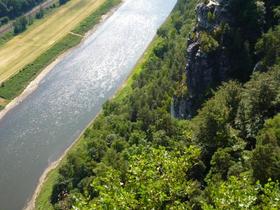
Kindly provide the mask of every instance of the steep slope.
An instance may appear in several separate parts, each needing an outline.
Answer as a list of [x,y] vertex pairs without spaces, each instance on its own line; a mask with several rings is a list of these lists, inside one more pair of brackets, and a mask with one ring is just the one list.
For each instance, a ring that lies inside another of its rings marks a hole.
[[[213,0],[209,1],[204,1],[196,6],[196,25],[190,35],[187,43],[188,47],[187,65],[186,68],[187,85],[188,91],[186,95],[175,99],[175,116],[184,118],[194,116],[197,110],[201,105],[205,98],[211,96],[211,89],[215,88],[223,82],[231,79],[235,79],[241,82],[247,81],[250,77],[259,58],[255,53],[255,45],[258,39],[265,30],[267,25],[265,21],[266,13],[265,4],[260,1],[250,0],[246,1],[232,0]],[[261,69],[260,64],[256,68]]]
[[[279,133],[280,93],[280,52],[279,19],[277,15],[277,4],[268,8],[262,2],[237,0],[223,1],[204,1],[197,6],[197,0],[179,0],[169,20],[162,26],[139,75],[134,76],[132,83],[123,93],[105,104],[101,115],[85,133],[83,137],[83,146],[70,154],[67,161],[59,170],[59,177],[53,188],[50,201],[55,209],[220,209],[277,209],[280,205],[279,169],[280,139]],[[193,120],[185,120],[172,117],[170,112],[174,95],[177,101],[177,116],[182,117],[194,116]],[[274,10],[275,14],[273,21],[266,22],[267,14],[262,12]],[[206,16],[213,22],[205,21]],[[208,91],[215,87],[217,91]],[[256,63],[259,67],[254,69]],[[239,81],[228,81],[232,79]]]

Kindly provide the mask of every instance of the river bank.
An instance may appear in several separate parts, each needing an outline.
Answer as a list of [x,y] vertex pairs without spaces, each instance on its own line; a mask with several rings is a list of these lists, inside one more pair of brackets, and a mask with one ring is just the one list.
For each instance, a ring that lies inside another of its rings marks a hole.
[[[121,4],[120,3],[118,4],[113,4],[109,11],[107,11],[107,13],[100,16],[100,19],[97,24],[94,25],[92,29],[88,31],[82,36],[77,36],[82,39],[81,40],[77,45],[68,49],[60,55],[51,63],[42,70],[36,77],[36,78],[31,81],[18,96],[13,99],[9,102],[7,104],[1,111],[0,109],[0,120],[10,111],[19,104],[38,87],[39,84],[44,78],[53,68],[56,65],[72,50],[78,47],[82,44],[85,39],[97,29],[100,24],[101,24],[113,14]],[[126,0],[122,0],[119,2],[123,2]],[[75,37],[76,32],[75,34],[72,32]]]
[[[10,111],[16,106],[19,104],[30,94],[37,88],[39,84],[50,71],[61,61],[66,57],[69,52],[75,48],[79,47],[79,45],[83,43],[83,42],[90,34],[94,33],[100,24],[101,24],[113,14],[121,4],[118,4],[118,5],[111,8],[109,12],[108,12],[104,15],[101,16],[101,19],[98,24],[97,24],[89,31],[83,36],[82,37],[82,41],[76,46],[75,47],[68,50],[62,54],[58,56],[58,58],[50,64],[32,81],[30,83],[19,96],[15,98],[10,102],[8,103],[4,109],[0,111],[0,120]],[[50,164],[50,165],[44,172],[40,178],[38,184],[34,193],[32,197],[28,202],[24,210],[31,210],[35,209],[35,201],[40,192],[41,188],[49,173],[56,168],[57,168],[60,163],[74,146],[82,136],[85,131],[89,125],[96,119],[94,118],[79,136],[72,144],[62,155],[58,160]],[[126,0],[122,0],[123,3]],[[76,35],[72,31],[73,35]]]
[[[91,121],[76,139],[71,146],[67,148],[67,149],[58,160],[52,163],[45,171],[39,180],[38,185],[32,198],[28,203],[27,207],[23,210],[33,210],[36,206],[36,210],[46,210],[46,209],[50,210],[51,206],[47,206],[47,204],[42,201],[47,201],[50,195],[52,188],[53,184],[57,177],[59,168],[66,160],[69,153],[73,152],[82,147],[83,147],[83,137],[86,130],[91,127],[96,120],[103,114],[101,110],[98,115]],[[156,36],[145,52],[141,57],[137,63],[128,77],[118,89],[115,95],[111,99],[121,100],[123,98],[131,91],[131,86],[136,77],[141,73],[142,67],[150,56],[153,51],[154,47],[157,43],[158,39],[157,41]],[[44,204],[41,207],[42,202]]]
[[[39,180],[46,169],[59,159],[80,135],[88,125],[97,115],[106,101],[112,97],[130,74],[138,60],[145,51],[155,35],[159,27],[170,13],[176,0],[169,1],[159,0],[152,1],[146,0],[127,0],[114,14],[103,23],[78,46],[63,58],[44,78],[33,92],[0,121],[0,168],[2,172],[0,182],[0,208],[8,210],[22,209],[33,196]],[[10,202],[10,196],[18,202]],[[51,192],[51,186],[48,191]],[[49,208],[40,208],[45,210]]]
[[[57,168],[58,168],[61,163],[65,158],[70,151],[77,145],[79,141],[82,137],[87,128],[90,126],[99,115],[99,113],[89,124],[83,131],[79,136],[63,153],[60,158],[49,165],[40,178],[38,182],[38,184],[32,197],[27,203],[26,207],[24,207],[24,210],[35,210],[35,209],[36,205],[36,200],[40,193],[50,173]],[[36,210],[40,210],[38,209],[36,209]],[[46,210],[45,208],[44,210]]]

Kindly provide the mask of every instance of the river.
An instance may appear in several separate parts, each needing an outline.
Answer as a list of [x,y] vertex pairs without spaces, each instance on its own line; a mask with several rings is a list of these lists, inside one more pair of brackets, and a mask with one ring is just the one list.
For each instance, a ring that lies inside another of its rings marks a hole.
[[55,65],[40,83],[37,89],[33,92],[0,120],[0,210],[17,210],[22,209],[34,191],[40,177],[46,168],[54,161],[58,159],[80,134],[87,125],[100,111],[103,103],[114,94],[126,79],[141,56],[155,35],[158,28],[165,20],[175,5],[176,0],[125,0],[121,7],[109,18],[101,24],[76,48],[67,53],[63,59]]

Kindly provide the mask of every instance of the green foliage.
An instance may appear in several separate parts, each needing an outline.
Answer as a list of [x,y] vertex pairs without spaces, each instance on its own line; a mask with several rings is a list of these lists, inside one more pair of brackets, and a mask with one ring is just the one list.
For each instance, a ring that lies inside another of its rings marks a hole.
[[212,181],[217,179],[218,180],[226,180],[227,178],[228,172],[230,168],[231,167],[235,164],[235,160],[232,155],[234,152],[232,148],[228,147],[226,148],[220,148],[216,151],[212,157],[211,162],[211,169],[209,173],[207,178],[209,179],[209,177]]
[[159,41],[158,41],[156,46],[154,48],[154,54],[158,57],[162,59],[163,58],[165,53],[167,52],[168,48],[166,41],[163,41],[165,40],[159,38]]
[[279,203],[280,190],[278,182],[272,182],[270,181],[262,187],[259,183],[253,184],[247,174],[240,177],[230,177],[228,181],[223,182],[219,183],[213,183],[208,187],[207,192],[207,200],[202,201],[202,209],[207,210],[215,210],[213,209],[222,210],[242,210],[244,209],[253,210],[257,209],[274,210],[278,209],[280,202]]
[[263,194],[261,196],[262,204],[262,208],[265,210],[276,210],[279,208],[280,204],[280,189],[279,182],[273,182],[270,180],[266,183],[262,189]]
[[[266,11],[265,10],[266,14],[265,18],[266,24],[266,28],[269,29],[269,28],[275,26],[273,25],[279,24],[279,17],[277,15],[277,8],[279,8],[280,4],[280,2],[277,0],[265,0],[264,3],[265,3]],[[275,15],[276,13],[276,17]]]
[[14,23],[14,34],[18,34],[26,30],[28,22],[26,17],[23,16],[17,19],[16,20]]
[[214,183],[210,185],[208,190],[210,191],[209,199],[208,203],[204,202],[202,209],[207,210],[212,210],[216,209],[223,210],[235,210],[252,209],[252,210],[256,208],[257,196],[259,189],[259,185],[251,185],[250,181],[247,177],[243,177],[240,179],[236,177],[230,177],[229,180],[218,185]]
[[[226,180],[229,175],[235,175],[251,168],[248,159],[251,159],[254,175],[254,177],[264,183],[270,178],[277,180],[280,176],[278,168],[279,151],[279,147],[271,143],[267,144],[257,143],[257,147],[253,153],[253,157],[245,152],[245,149],[251,149],[255,147],[255,143],[258,132],[263,128],[265,120],[270,118],[279,113],[279,97],[280,93],[279,86],[279,67],[275,66],[269,73],[258,73],[254,74],[251,80],[242,87],[234,82],[230,82],[222,86],[214,95],[211,99],[206,102],[196,117],[192,120],[193,134],[193,141],[202,147],[202,157],[205,164],[210,169],[207,178],[208,182],[219,180]],[[273,136],[266,133],[265,138],[271,141]],[[257,137],[259,143],[261,137]],[[277,138],[273,137],[275,142]]]
[[[93,208],[91,205],[101,208],[136,206],[152,205],[157,206],[184,207],[189,204],[180,201],[184,201],[186,195],[195,196],[199,188],[191,188],[187,183],[196,184],[196,182],[185,180],[185,176],[196,177],[203,168],[203,164],[197,163],[198,167],[192,167],[192,153],[198,155],[198,150],[193,147],[186,152],[184,147],[188,144],[188,136],[185,130],[188,126],[184,123],[180,123],[171,117],[169,113],[172,98],[177,82],[184,73],[186,44],[184,38],[188,34],[185,24],[189,24],[189,19],[193,13],[194,0],[191,5],[183,4],[178,13],[183,15],[187,10],[192,11],[181,20],[183,24],[179,31],[173,29],[179,23],[173,16],[166,22],[164,36],[158,39],[151,52],[150,58],[143,64],[141,73],[132,82],[131,91],[120,99],[116,98],[104,105],[103,113],[85,133],[86,148],[84,153],[72,155],[83,160],[85,165],[92,165],[91,171],[84,177],[84,173],[75,173],[79,161],[68,161],[61,169],[59,178],[53,189],[52,199],[55,207],[61,209],[68,205],[75,205],[82,209]],[[165,176],[170,182],[170,190],[176,188],[172,194],[166,186],[163,193],[159,189],[166,185]],[[141,188],[134,187],[139,184],[134,181],[141,173],[143,177]],[[157,168],[159,163],[157,161],[162,162],[166,172],[161,175]],[[148,202],[150,195],[156,203]],[[121,190],[120,183],[125,183]],[[189,193],[184,191],[184,189],[190,189]],[[107,183],[107,189],[103,182]],[[162,52],[162,45],[165,49]]]
[[68,2],[70,0],[59,0],[59,4],[62,5]]
[[262,58],[261,62],[262,68],[266,69],[265,70],[269,67],[270,67],[276,63],[279,63],[280,65],[280,38],[279,40],[280,34],[280,27],[279,25],[274,28],[275,29],[271,29],[267,32],[269,33],[264,34],[261,39],[257,42],[256,47],[257,52]]
[[[196,117],[190,121],[174,119],[169,113],[174,94],[186,92],[182,86],[186,80],[185,72],[186,60],[186,38],[193,24],[196,0],[179,0],[169,19],[158,31],[158,36],[149,50],[149,56],[137,71],[130,81],[128,91],[107,102],[103,108],[103,112],[86,131],[81,142],[83,146],[71,154],[60,168],[58,178],[53,186],[51,198],[54,209],[214,209],[278,209],[280,194],[278,180],[280,176],[279,163],[280,116],[273,117],[280,112],[279,96],[280,68],[276,64],[279,55],[275,53],[275,59],[271,61],[269,71],[265,73],[254,73],[249,81],[244,84],[232,81],[225,83],[213,93],[213,97],[206,101]],[[234,46],[226,53],[235,56],[232,61],[242,58],[236,66],[237,74],[242,73],[248,77],[251,69],[252,47],[260,35],[259,18],[263,18],[255,1],[232,1],[230,11],[236,16],[238,25],[234,26],[223,25],[213,34],[202,33],[200,40],[206,52],[211,52],[219,47],[218,40],[225,34],[232,38],[230,44]],[[278,43],[279,36],[268,34],[275,33],[270,31],[264,36],[272,36],[274,43]],[[237,29],[235,33],[230,27]],[[78,31],[83,32],[83,26]],[[246,27],[245,20],[249,20]]]
[[0,0],[0,19],[5,18],[14,19],[21,16],[25,13],[29,11],[36,6],[44,1],[45,0]]
[[52,47],[40,56],[32,63],[24,67],[21,71],[11,78],[4,82],[4,86],[0,87],[0,96],[3,98],[8,99],[12,99],[18,95],[25,88],[29,82],[30,81],[36,77],[38,73],[54,60],[56,57],[66,50],[76,45],[81,41],[80,37],[69,34],[65,37],[63,38]]
[[233,132],[232,127],[233,121],[237,111],[240,99],[240,95],[241,87],[238,83],[231,82],[221,87],[215,94],[213,98],[206,102],[202,109],[200,110],[198,115],[193,121],[193,139],[197,144],[201,145],[207,158],[210,154],[210,156],[215,152],[217,148],[222,147],[232,146],[237,140],[232,133]]
[[109,167],[101,174],[92,180],[91,187],[97,196],[91,200],[88,201],[82,196],[75,194],[76,201],[73,205],[79,208],[97,209],[101,207],[109,209],[141,209],[145,208],[150,209],[156,209],[167,208],[169,209],[176,208],[180,202],[180,207],[188,206],[182,202],[185,198],[187,196],[193,192],[192,188],[195,184],[194,182],[185,180],[186,172],[192,165],[199,155],[199,150],[192,147],[170,152],[162,147],[158,148],[159,149],[148,147],[139,147],[137,148],[131,148],[129,152],[128,169],[125,175],[125,179],[122,179],[118,170],[115,170]]
[[228,0],[228,8],[229,16],[232,21],[227,22],[229,27],[222,36],[223,44],[227,53],[227,56],[230,62],[230,78],[237,79],[242,82],[248,81],[252,72],[255,62],[257,59],[254,53],[254,47],[257,40],[261,35],[263,31],[264,25],[264,17],[265,13],[264,10],[259,8],[259,1],[253,0]]
[[219,43],[210,35],[204,32],[203,32],[201,33],[200,34],[200,41],[199,39],[201,47],[201,48],[204,53],[209,53],[214,51],[219,47]]
[[276,23],[280,24],[280,6],[279,6],[275,8],[274,7],[273,13],[274,11],[274,18],[279,21]]
[[259,10],[255,0],[249,0],[245,1],[241,0],[230,0],[229,3],[229,10],[230,14],[234,17],[235,24],[237,29],[241,31],[240,32],[244,38],[244,40],[248,40],[255,41],[261,35],[262,29],[262,25],[263,23],[259,20],[263,19],[264,13],[263,15],[263,11]]
[[209,11],[207,15],[207,20],[210,22],[214,22],[216,18],[214,13],[213,13]]
[[273,180],[278,180],[280,176],[280,119],[280,115],[279,115],[270,120],[266,122],[263,129],[261,130],[257,139],[257,144],[256,148],[253,153],[252,162],[253,174],[256,180],[260,180],[262,183],[266,183],[267,180],[271,178]]
[[8,23],[9,19],[8,17],[4,17],[0,18],[0,26],[4,25],[4,24]]
[[40,11],[36,13],[35,17],[36,19],[40,19],[44,17],[44,10],[42,9],[40,9]]
[[117,5],[122,1],[118,0],[106,0],[98,9],[79,24],[73,31],[75,33],[80,34],[84,34],[90,30],[95,25],[99,22],[101,17],[105,14],[112,8]]
[[254,74],[249,82],[245,84],[245,88],[242,94],[242,97],[238,111],[238,114],[236,120],[236,126],[240,129],[242,133],[242,137],[247,138],[255,138],[258,132],[262,127],[265,120],[272,117],[280,111],[279,108],[280,102],[279,97],[280,91],[279,86],[280,78],[280,74],[279,67],[275,66],[273,70],[267,73],[259,74],[258,73]]

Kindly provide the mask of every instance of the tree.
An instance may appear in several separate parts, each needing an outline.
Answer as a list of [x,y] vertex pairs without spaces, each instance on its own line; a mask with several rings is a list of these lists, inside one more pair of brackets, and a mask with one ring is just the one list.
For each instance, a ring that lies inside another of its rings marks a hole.
[[257,52],[262,58],[260,63],[263,70],[267,70],[270,67],[278,63],[280,64],[280,24],[273,29],[271,29],[260,38],[256,45],[256,50]]
[[218,176],[216,177],[220,180],[226,180],[227,178],[228,171],[231,166],[234,165],[234,159],[231,154],[232,153],[232,149],[230,148],[224,148],[226,149],[219,148],[212,157],[211,164],[211,169],[209,175],[208,173],[208,178],[210,178],[211,176],[212,180],[210,181],[215,181],[215,179],[213,179],[213,176]]
[[205,210],[253,210],[257,209],[272,210],[276,210],[279,208],[280,200],[280,190],[278,182],[273,182],[270,180],[263,186],[256,182],[257,183],[252,182],[247,174],[244,174],[239,177],[231,176],[229,180],[218,183],[212,183],[206,190],[206,199],[201,201],[202,209]]
[[[258,73],[254,74],[249,82],[245,84],[245,88],[241,95],[241,101],[238,110],[237,116],[235,121],[236,125],[241,131],[241,136],[245,139],[254,141],[257,135],[258,131],[262,128],[265,121],[266,120],[272,117],[280,111],[280,98],[279,100],[280,89],[279,85],[280,79],[280,72],[277,66],[273,70],[267,73],[260,74]],[[254,147],[254,142],[251,142],[253,147]]]
[[279,19],[278,20],[277,15],[275,18],[275,10],[279,5],[280,7],[280,2],[277,0],[264,0],[266,11],[266,28],[267,30],[277,24]]
[[185,202],[186,196],[191,196],[193,192],[193,188],[196,184],[196,182],[186,180],[185,177],[186,173],[197,160],[200,151],[195,147],[191,147],[184,149],[172,151],[168,151],[162,147],[159,148],[141,147],[130,149],[129,161],[128,166],[129,169],[126,174],[125,179],[121,178],[119,171],[109,167],[105,170],[103,174],[95,178],[90,186],[96,191],[96,197],[91,200],[87,200],[83,195],[74,196],[78,199],[74,205],[83,209],[97,209],[101,208],[114,209],[141,209],[145,208],[150,209],[160,209],[165,208],[170,209],[187,208],[188,204]]
[[0,0],[0,19],[4,17],[8,17],[10,19],[14,19],[21,16],[45,0]]
[[8,23],[9,19],[9,18],[5,16],[5,17],[0,18],[0,26],[5,24]]
[[213,98],[206,102],[196,118],[194,118],[192,123],[193,131],[193,140],[204,149],[202,153],[205,159],[206,163],[210,164],[211,157],[219,147],[223,148],[225,147],[232,146],[236,140],[231,137],[232,127],[234,123],[234,119],[236,115],[240,99],[240,94],[241,88],[239,84],[234,82],[232,82],[223,85],[215,94]]
[[245,176],[240,178],[239,178],[233,176],[229,178],[229,180],[224,182],[218,183],[211,183],[207,190],[209,196],[207,201],[202,201],[202,210],[240,210],[246,209],[247,210],[252,210],[256,209],[257,195],[259,192],[259,186],[251,184],[249,178]]
[[39,12],[37,12],[35,16],[37,18],[35,19],[40,19],[44,17],[44,10],[41,8]]
[[14,22],[14,33],[17,34],[18,34],[26,30],[28,22],[26,18],[26,17],[23,16],[19,18]]
[[252,160],[252,165],[254,178],[261,181],[261,183],[266,183],[270,178],[275,181],[280,179],[280,115],[277,116],[270,120],[266,122],[264,127],[261,131],[257,139],[257,144],[256,148],[253,153]]
[[70,0],[59,0],[60,5],[62,5],[68,2]]

